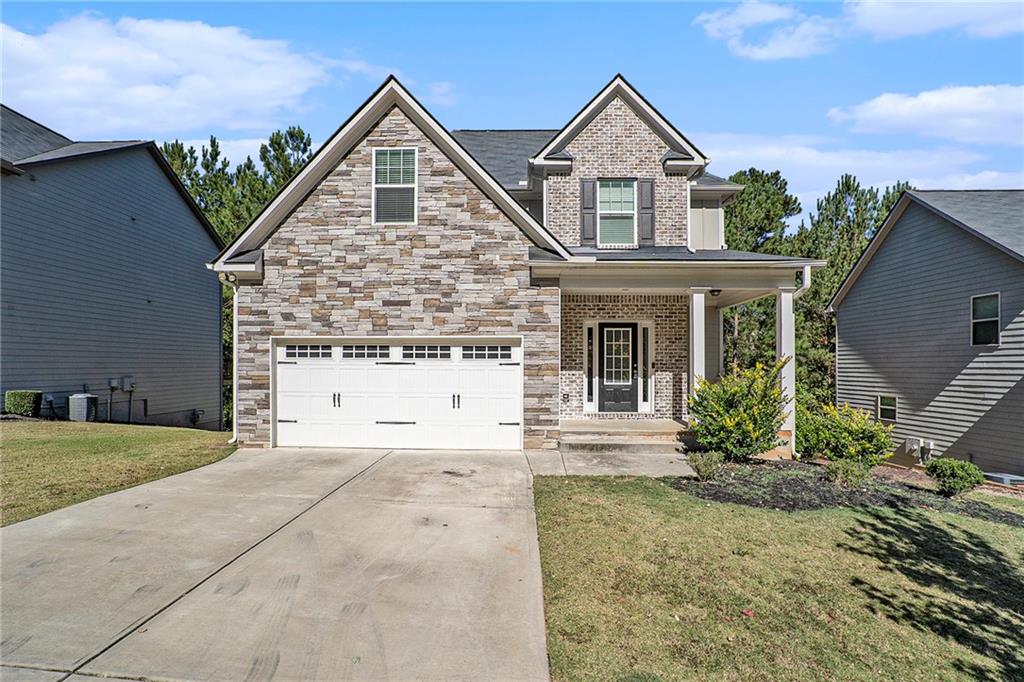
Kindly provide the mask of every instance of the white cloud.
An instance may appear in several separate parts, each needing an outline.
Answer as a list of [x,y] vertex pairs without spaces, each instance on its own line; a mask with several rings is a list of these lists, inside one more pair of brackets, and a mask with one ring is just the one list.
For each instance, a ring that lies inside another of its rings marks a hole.
[[[806,16],[790,6],[750,0],[735,7],[702,13],[694,21],[703,27],[707,35],[714,39],[725,40],[730,51],[735,55],[761,61],[805,57],[826,51],[835,32],[834,21],[818,16]],[[748,39],[748,31],[762,27],[775,26],[767,34],[759,39]]]
[[701,147],[714,161],[711,171],[720,175],[728,175],[738,170],[754,167],[770,170],[779,169],[789,184],[789,190],[800,199],[804,213],[791,221],[794,226],[810,211],[814,211],[817,199],[833,189],[841,174],[852,173],[865,185],[882,188],[904,179],[921,189],[1024,188],[1024,170],[1005,171],[984,167],[991,163],[988,157],[976,151],[953,147],[874,150],[851,147],[833,139],[792,135],[771,135],[716,133],[696,133],[693,137],[701,141]]
[[437,106],[446,107],[451,107],[456,105],[460,96],[451,82],[445,81],[435,81],[428,84],[428,91],[426,97],[426,101]]
[[834,16],[806,15],[791,5],[752,0],[742,4],[698,15],[694,23],[702,26],[709,39],[725,41],[731,53],[737,56],[762,61],[805,57],[829,51],[841,39],[865,34],[880,40],[927,34],[939,31],[961,31],[970,36],[980,38],[993,38],[1024,32],[1024,4],[1012,1],[994,2],[889,2],[874,0],[844,2],[841,12]]
[[910,95],[897,93],[886,93],[860,104],[844,108],[833,108],[827,114],[834,123],[850,123],[853,131],[872,133],[906,133],[970,143],[1024,145],[1024,86],[1006,85],[985,85],[981,86],[951,86]]
[[286,41],[257,38],[234,26],[214,26],[198,21],[123,18],[113,21],[89,12],[54,23],[38,34],[24,33],[4,24],[0,28],[3,46],[4,97],[10,105],[73,137],[108,136],[113,134],[152,135],[207,129],[264,130],[276,128],[288,114],[299,110],[305,93],[328,80],[331,63],[314,55],[298,53]]
[[983,38],[999,37],[1024,31],[1024,4],[1011,0],[992,2],[882,2],[878,1],[848,2],[844,9],[847,16],[855,27],[879,39],[891,39],[915,35],[922,35],[941,30],[961,30],[968,35]]

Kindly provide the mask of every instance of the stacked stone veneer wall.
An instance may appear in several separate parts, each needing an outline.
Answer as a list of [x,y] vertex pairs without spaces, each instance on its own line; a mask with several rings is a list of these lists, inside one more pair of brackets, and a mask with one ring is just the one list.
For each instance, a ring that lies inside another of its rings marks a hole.
[[[390,111],[295,210],[264,245],[264,277],[261,283],[241,285],[238,291],[238,434],[242,444],[270,443],[270,340],[272,335],[389,336],[487,334],[523,336],[524,342],[525,447],[556,447],[558,435],[559,288],[532,283],[527,263],[529,240],[397,107]],[[371,148],[414,145],[418,151],[418,225],[371,225]]]
[[615,98],[568,144],[567,149],[573,158],[571,173],[549,177],[547,183],[547,228],[564,244],[577,247],[580,243],[580,180],[586,178],[653,178],[655,191],[655,245],[685,245],[687,241],[687,179],[681,175],[666,175],[660,160],[669,147],[621,98]]
[[[601,419],[687,418],[688,306],[685,296],[659,295],[601,295],[563,294],[561,309],[561,388],[560,413],[562,419],[596,418]],[[584,412],[585,364],[586,344],[585,323],[601,321],[654,322],[654,412],[650,414],[628,413],[588,414]]]

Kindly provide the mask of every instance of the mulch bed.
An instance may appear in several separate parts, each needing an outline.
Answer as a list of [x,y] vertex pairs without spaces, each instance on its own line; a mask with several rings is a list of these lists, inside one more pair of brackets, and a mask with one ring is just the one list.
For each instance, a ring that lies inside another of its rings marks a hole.
[[955,513],[975,518],[1024,528],[1024,516],[972,500],[949,499],[909,484],[873,477],[856,489],[843,488],[828,479],[823,467],[793,461],[761,461],[748,464],[727,466],[714,480],[706,482],[680,478],[671,483],[675,489],[702,499],[791,512],[837,507],[863,507],[922,508]]

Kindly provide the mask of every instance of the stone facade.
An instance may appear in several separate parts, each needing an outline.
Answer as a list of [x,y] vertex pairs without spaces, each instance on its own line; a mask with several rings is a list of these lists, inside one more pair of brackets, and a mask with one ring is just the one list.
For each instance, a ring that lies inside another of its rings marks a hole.
[[[238,436],[243,445],[270,444],[270,340],[273,335],[392,336],[481,334],[522,335],[524,346],[524,444],[526,448],[556,447],[558,435],[558,390],[560,302],[558,285],[531,282],[528,264],[529,239],[397,108],[393,108],[303,201],[264,245],[264,278],[259,284],[242,284],[238,290]],[[371,148],[416,146],[418,179],[418,220],[416,225],[371,225]]]
[[688,216],[687,179],[682,175],[666,175],[660,160],[669,147],[621,98],[615,98],[568,144],[567,149],[573,158],[571,174],[552,175],[547,178],[546,202],[547,228],[566,246],[580,245],[580,179],[617,178],[654,178],[655,202],[655,245],[686,245]]
[[[611,295],[563,294],[561,304],[561,363],[560,414],[562,419],[596,418],[602,419],[687,418],[688,304],[685,296],[661,295]],[[649,414],[631,413],[585,414],[584,397],[586,362],[585,323],[605,321],[653,322],[654,336],[654,412]]]

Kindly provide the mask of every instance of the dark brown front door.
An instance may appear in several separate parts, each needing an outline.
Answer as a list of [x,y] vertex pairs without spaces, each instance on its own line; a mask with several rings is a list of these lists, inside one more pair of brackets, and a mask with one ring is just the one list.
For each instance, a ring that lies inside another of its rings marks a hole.
[[598,353],[598,361],[599,411],[610,412],[634,412],[638,410],[637,371],[637,347],[638,325],[634,323],[601,323],[598,327],[599,344]]

